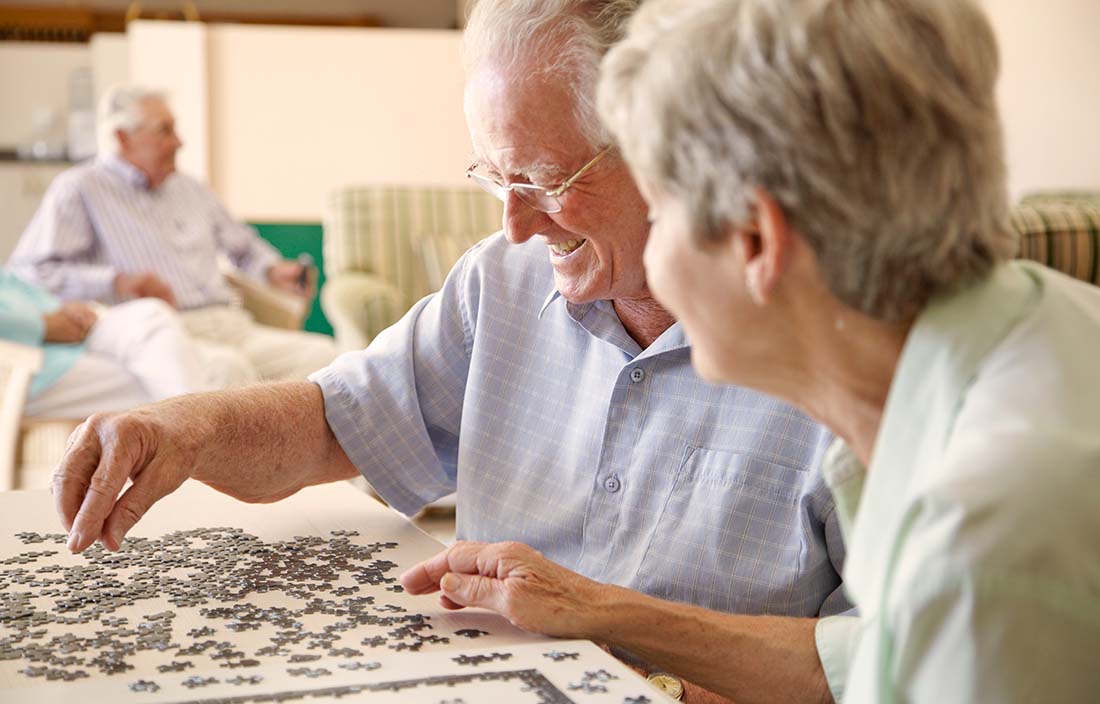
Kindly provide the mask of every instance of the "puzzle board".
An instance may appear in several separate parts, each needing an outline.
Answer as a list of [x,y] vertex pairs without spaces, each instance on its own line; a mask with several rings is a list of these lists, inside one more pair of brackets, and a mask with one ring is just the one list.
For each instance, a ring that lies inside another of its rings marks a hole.
[[405,595],[396,578],[407,568],[442,549],[442,545],[390,510],[344,483],[311,488],[274,505],[242,504],[192,481],[151,510],[116,554],[94,546],[81,555],[70,555],[48,492],[0,492],[0,699],[7,704],[66,702],[230,702],[234,703],[341,700],[443,703],[504,702],[644,704],[662,699],[644,680],[589,642],[553,640],[519,631],[497,615],[477,610],[450,612],[439,607],[435,596]]

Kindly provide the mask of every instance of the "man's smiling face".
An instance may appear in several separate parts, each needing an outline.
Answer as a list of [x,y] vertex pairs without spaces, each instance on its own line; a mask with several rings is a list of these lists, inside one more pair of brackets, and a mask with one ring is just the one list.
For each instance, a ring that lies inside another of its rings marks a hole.
[[[546,240],[548,257],[554,271],[557,288],[569,302],[584,303],[603,299],[636,298],[647,295],[642,258],[648,232],[645,205],[625,164],[613,150],[560,196],[561,212],[549,214],[537,211],[510,192],[505,203],[504,232],[511,242],[522,243],[537,235]],[[528,72],[516,67],[509,70],[488,64],[478,67],[468,81],[465,94],[465,111],[480,171],[505,184],[529,183],[550,188],[556,188],[590,161],[605,145],[590,145],[577,123],[575,103],[567,85],[558,76]]]

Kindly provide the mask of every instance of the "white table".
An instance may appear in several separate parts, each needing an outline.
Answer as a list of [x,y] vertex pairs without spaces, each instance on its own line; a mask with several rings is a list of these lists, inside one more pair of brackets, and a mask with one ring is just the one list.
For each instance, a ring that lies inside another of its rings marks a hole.
[[408,567],[442,549],[441,544],[412,526],[406,519],[343,483],[307,489],[279,504],[245,505],[192,481],[149,511],[117,555],[95,547],[81,555],[69,555],[47,491],[0,492],[0,698],[5,704],[65,702],[224,702],[297,701],[446,702],[643,703],[663,700],[643,679],[588,641],[557,641],[519,631],[497,615],[477,610],[450,612],[440,608],[435,596],[411,596],[400,591],[395,578]]

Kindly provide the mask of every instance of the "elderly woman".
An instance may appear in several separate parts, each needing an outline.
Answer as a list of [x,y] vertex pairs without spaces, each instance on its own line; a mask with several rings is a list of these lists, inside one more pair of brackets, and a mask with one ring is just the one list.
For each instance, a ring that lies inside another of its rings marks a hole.
[[1039,266],[1010,261],[1016,246],[1008,228],[1001,135],[993,92],[998,55],[990,26],[973,0],[656,0],[645,5],[627,40],[606,58],[600,107],[646,195],[653,224],[645,258],[651,287],[693,339],[693,363],[704,378],[755,387],[796,404],[838,434],[822,469],[834,494],[850,550],[844,578],[862,616],[825,618],[816,626],[816,653],[797,642],[797,620],[717,614],[591,582],[518,545],[461,544],[404,574],[405,587],[417,594],[441,589],[444,605],[492,607],[523,628],[608,643],[742,701],[814,699],[824,693],[813,685],[824,680],[837,700],[865,702],[1090,701],[1100,696],[1100,328],[1100,291]]

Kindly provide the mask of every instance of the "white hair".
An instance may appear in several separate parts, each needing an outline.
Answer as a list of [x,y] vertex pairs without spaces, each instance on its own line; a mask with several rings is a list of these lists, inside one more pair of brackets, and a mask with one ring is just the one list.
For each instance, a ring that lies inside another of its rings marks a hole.
[[750,221],[753,187],[762,187],[778,200],[789,222],[810,243],[830,290],[847,305],[884,320],[912,317],[933,295],[962,286],[1016,253],[1016,240],[1009,227],[1001,128],[993,94],[999,59],[993,30],[973,0],[650,0],[635,19],[628,37],[605,58],[598,103],[637,177],[686,202],[700,242],[723,237],[730,227]]
[[97,118],[98,145],[100,153],[117,154],[120,146],[116,135],[116,131],[131,132],[141,126],[144,116],[141,109],[143,103],[150,100],[167,101],[167,95],[162,91],[138,85],[115,85],[108,89],[99,102]]
[[611,138],[599,118],[596,106],[596,89],[600,61],[609,48],[624,36],[629,19],[642,0],[479,0],[472,8],[464,34],[464,61],[468,75],[484,63],[489,62],[511,69],[524,69],[539,74],[557,76],[571,87],[575,106],[574,116],[584,137],[595,148],[608,144]]

